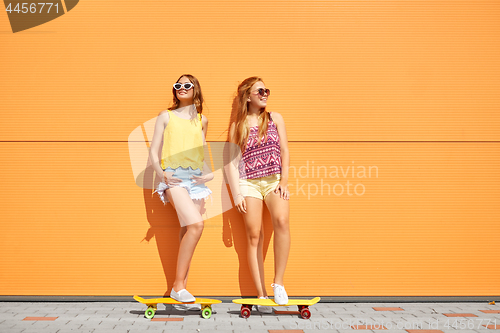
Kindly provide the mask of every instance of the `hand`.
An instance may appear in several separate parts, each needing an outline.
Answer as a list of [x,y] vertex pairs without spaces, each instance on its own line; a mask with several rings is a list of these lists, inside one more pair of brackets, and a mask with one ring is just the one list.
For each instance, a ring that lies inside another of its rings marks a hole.
[[195,185],[203,184],[206,182],[211,181],[214,177],[213,173],[203,175],[199,176],[196,176],[194,175],[190,178],[193,179],[192,184]]
[[246,201],[244,196],[240,194],[239,193],[234,201],[236,205],[237,210],[241,213],[246,213]]
[[289,200],[290,196],[289,190],[288,189],[288,185],[284,185],[280,182],[274,191],[274,193],[278,194],[279,192],[281,198],[285,200]]
[[173,186],[177,186],[178,184],[182,182],[182,180],[178,178],[174,177],[173,178],[174,172],[168,172],[164,171],[163,174],[163,180],[169,187]]

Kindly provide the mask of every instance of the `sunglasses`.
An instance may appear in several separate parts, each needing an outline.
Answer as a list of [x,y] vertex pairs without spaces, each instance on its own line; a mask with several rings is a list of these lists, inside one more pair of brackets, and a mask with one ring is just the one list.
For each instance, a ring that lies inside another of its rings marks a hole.
[[173,86],[175,90],[179,90],[183,88],[187,90],[193,88],[194,84],[193,84],[189,82],[183,84],[181,83],[175,83]]
[[264,96],[266,93],[269,97],[270,93],[270,90],[266,88],[267,89],[261,88],[260,88],[256,90],[260,96]]

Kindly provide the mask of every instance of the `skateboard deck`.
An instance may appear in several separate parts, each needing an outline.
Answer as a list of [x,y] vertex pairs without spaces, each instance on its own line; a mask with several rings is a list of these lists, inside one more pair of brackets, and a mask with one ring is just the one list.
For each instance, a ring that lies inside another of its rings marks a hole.
[[210,318],[212,314],[212,310],[211,305],[221,303],[223,302],[220,300],[212,299],[198,298],[193,302],[180,302],[175,300],[171,298],[163,298],[145,299],[136,295],[133,298],[140,303],[144,304],[148,307],[145,313],[145,317],[149,319],[153,318],[157,310],[157,303],[172,304],[201,304],[201,313],[202,317],[206,319]]
[[308,320],[311,316],[310,310],[307,308],[311,305],[314,305],[320,301],[320,297],[317,297],[309,300],[295,299],[289,299],[289,303],[282,305],[275,303],[273,299],[260,299],[256,298],[242,299],[238,299],[232,300],[233,303],[238,304],[242,304],[241,311],[241,315],[243,318],[247,318],[250,316],[252,307],[253,305],[272,306],[288,306],[297,305],[300,312],[301,317]]

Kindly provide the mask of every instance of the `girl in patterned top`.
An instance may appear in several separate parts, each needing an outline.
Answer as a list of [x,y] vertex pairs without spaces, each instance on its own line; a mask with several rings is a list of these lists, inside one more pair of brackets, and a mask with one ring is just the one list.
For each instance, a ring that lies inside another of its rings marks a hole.
[[[210,181],[214,177],[204,160],[204,143],[208,125],[207,117],[201,115],[203,99],[199,82],[194,76],[186,74],[181,76],[173,86],[173,106],[168,110],[162,111],[157,118],[149,155],[156,173],[161,176],[162,181],[156,191],[163,202],[170,201],[176,211],[181,225],[180,236],[180,243],[177,264],[176,276],[170,296],[181,302],[193,302],[196,298],[186,290],[187,279],[191,260],[204,228],[204,223],[201,213],[204,209],[204,199],[212,192],[205,186],[205,182]],[[158,160],[162,138],[163,142],[161,161]]]
[[[280,114],[266,111],[267,100],[270,94],[270,90],[266,88],[262,79],[258,77],[249,77],[238,86],[238,102],[236,120],[231,125],[229,132],[230,142],[234,143],[232,154],[232,163],[228,164],[229,181],[235,204],[238,210],[242,215],[245,223],[248,243],[248,260],[251,273],[259,298],[267,298],[264,278],[263,247],[264,234],[263,225],[263,204],[265,203],[270,213],[274,229],[275,278],[272,286],[274,290],[274,299],[277,304],[288,304],[288,297],[284,287],[284,275],[290,248],[289,211],[288,169],[290,164],[288,145],[284,120]],[[272,312],[272,307],[257,307],[261,312]]]

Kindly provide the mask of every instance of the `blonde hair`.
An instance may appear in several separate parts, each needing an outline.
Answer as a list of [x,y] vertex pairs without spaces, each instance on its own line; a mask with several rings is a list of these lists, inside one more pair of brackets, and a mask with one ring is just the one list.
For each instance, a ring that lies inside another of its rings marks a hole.
[[[182,74],[178,79],[176,82],[177,84],[182,77],[186,77],[194,86],[193,87],[193,102],[196,106],[197,112],[201,114],[203,109],[203,98],[202,94],[201,87],[197,78],[192,75],[188,74]],[[176,90],[172,86],[173,100],[173,105],[168,109],[173,110],[179,108],[180,102],[176,95]]]
[[[253,77],[249,77],[239,84],[237,98],[237,107],[234,136],[232,139],[240,148],[243,153],[245,151],[249,133],[247,118],[248,106],[248,102],[247,100],[251,93],[251,89],[255,83],[264,81],[259,77],[255,76]],[[270,119],[269,113],[263,108],[259,117],[258,124],[258,144],[260,145],[261,136],[264,136],[264,143],[267,139],[267,135],[268,123]]]

